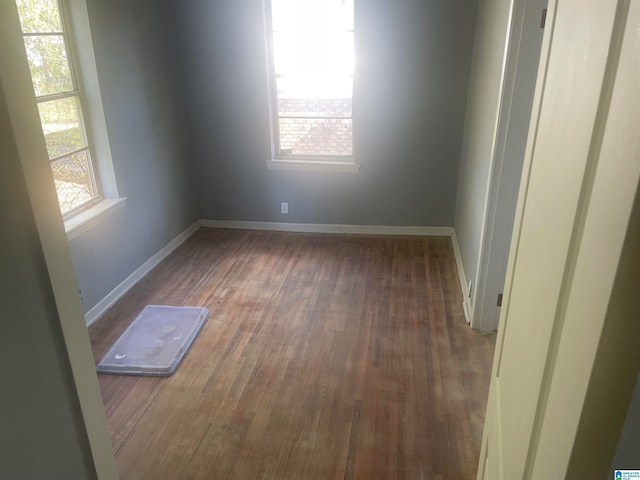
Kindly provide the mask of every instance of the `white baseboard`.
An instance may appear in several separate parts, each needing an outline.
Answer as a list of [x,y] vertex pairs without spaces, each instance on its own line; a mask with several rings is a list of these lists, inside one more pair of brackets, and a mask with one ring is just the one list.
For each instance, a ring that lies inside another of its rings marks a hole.
[[467,295],[468,289],[468,284],[466,274],[465,274],[456,234],[454,229],[452,236],[452,240],[460,284],[463,296],[463,308],[466,322],[470,325],[473,311],[470,297]]
[[105,312],[133,286],[173,251],[185,241],[200,228],[200,223],[194,223],[174,238],[164,247],[150,258],[110,292],[85,314],[85,321],[88,327],[99,320]]
[[399,235],[422,236],[452,236],[454,231],[452,227],[403,226],[361,225],[331,224],[314,224],[292,223],[266,222],[210,220],[200,219],[199,222],[203,227],[277,231],[293,232],[322,233],[360,234],[373,235]]

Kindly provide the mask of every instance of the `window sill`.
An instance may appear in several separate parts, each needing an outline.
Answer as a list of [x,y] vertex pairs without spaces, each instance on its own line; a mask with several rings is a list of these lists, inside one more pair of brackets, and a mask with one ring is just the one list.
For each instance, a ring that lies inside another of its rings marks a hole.
[[354,173],[359,171],[360,165],[352,162],[340,161],[325,161],[303,160],[287,160],[275,159],[267,161],[267,168],[271,170],[286,170],[309,171],[340,172],[349,172]]
[[121,198],[117,199],[104,199],[94,206],[72,217],[64,222],[68,240],[73,240],[97,224],[103,221],[111,215],[124,207],[126,198]]

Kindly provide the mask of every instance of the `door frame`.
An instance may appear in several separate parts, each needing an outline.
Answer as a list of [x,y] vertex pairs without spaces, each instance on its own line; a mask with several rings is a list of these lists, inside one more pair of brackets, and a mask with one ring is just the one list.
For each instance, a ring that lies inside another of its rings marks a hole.
[[[478,264],[472,316],[469,322],[472,328],[487,332],[497,330],[500,308],[497,304],[497,296],[503,289],[512,230],[525,151],[528,128],[514,132],[517,123],[528,123],[531,113],[542,40],[535,38],[526,31],[525,22],[535,15],[542,15],[542,9],[547,7],[548,0],[515,0],[511,20],[508,49],[494,154],[488,188],[488,197]],[[528,95],[531,100],[527,105],[514,105],[515,96]],[[508,159],[504,157],[508,148],[517,150],[517,154]]]
[[0,77],[9,115],[22,168],[52,289],[74,383],[94,465],[99,479],[118,479],[118,474],[110,439],[102,397],[97,378],[89,337],[66,234],[58,203],[25,52],[16,4],[12,1],[0,1]]
[[640,139],[636,132],[640,119],[640,99],[635,88],[640,71],[640,3],[630,0],[602,0],[593,3],[580,0],[551,0],[549,6],[550,28],[545,32],[539,77],[510,254],[503,307],[497,341],[477,479],[604,478],[608,475],[640,367],[640,321],[639,270],[640,260]]

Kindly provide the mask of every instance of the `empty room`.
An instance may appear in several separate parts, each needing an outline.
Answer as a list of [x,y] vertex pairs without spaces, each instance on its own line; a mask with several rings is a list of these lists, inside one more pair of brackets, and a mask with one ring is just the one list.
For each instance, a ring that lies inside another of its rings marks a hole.
[[640,3],[630,0],[125,0],[1,0],[0,5],[0,312],[0,479],[455,479],[634,478],[640,441],[640,295],[640,136],[640,101],[635,84],[640,73]]

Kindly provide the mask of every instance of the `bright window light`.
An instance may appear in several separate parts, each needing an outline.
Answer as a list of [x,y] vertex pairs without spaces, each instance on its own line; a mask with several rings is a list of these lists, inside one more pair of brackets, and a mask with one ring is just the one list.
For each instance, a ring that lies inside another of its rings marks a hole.
[[352,157],[352,101],[354,62],[354,9],[353,0],[271,0],[271,43],[272,91],[275,116],[274,127],[277,154],[278,158],[297,157],[335,157],[339,159]]

